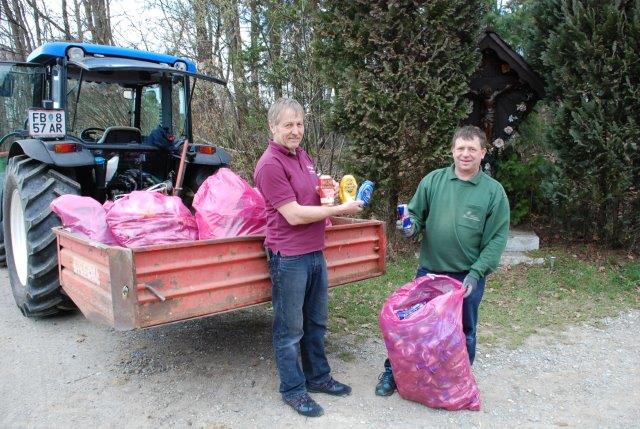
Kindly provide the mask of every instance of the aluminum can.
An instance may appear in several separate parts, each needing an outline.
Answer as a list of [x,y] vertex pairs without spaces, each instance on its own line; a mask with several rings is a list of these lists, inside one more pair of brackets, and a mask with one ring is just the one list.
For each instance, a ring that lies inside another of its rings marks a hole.
[[402,223],[402,227],[403,229],[407,229],[411,228],[412,222],[409,216],[408,205],[406,204],[398,204],[397,208],[398,214],[398,218]]
[[403,220],[409,216],[408,209],[408,205],[406,204],[398,204],[397,207],[398,218],[399,220]]
[[319,192],[320,196],[321,204],[325,206],[333,206],[335,201],[335,190],[332,177],[328,175],[320,175],[319,178]]

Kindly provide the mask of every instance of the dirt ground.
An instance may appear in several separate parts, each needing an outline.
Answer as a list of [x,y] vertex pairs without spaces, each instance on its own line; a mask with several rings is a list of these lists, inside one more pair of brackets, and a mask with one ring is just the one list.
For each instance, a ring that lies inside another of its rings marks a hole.
[[[474,370],[481,391],[482,409],[478,412],[450,412],[432,409],[404,400],[396,394],[388,398],[377,398],[373,392],[386,353],[381,338],[373,338],[361,346],[348,350],[354,358],[343,362],[336,351],[330,354],[334,377],[352,385],[354,394],[344,399],[318,394],[314,396],[325,409],[324,417],[308,419],[298,415],[281,402],[272,351],[270,333],[271,314],[266,306],[142,331],[120,332],[89,322],[79,312],[42,320],[24,319],[13,302],[5,269],[0,274],[0,427],[12,428],[103,427],[154,427],[242,428],[289,427],[331,428],[446,427],[637,427],[640,420],[640,340],[640,311],[630,311],[592,326],[574,326],[567,330],[529,339],[524,346],[516,350],[483,350],[481,343]],[[330,336],[333,350],[341,350],[335,338]]]

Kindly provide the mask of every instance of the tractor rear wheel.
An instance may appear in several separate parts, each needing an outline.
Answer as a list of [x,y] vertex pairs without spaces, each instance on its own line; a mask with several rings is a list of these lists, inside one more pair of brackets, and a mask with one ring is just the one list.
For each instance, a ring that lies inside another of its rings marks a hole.
[[[6,256],[4,240],[4,233],[2,228],[0,224],[0,267],[6,266]],[[5,172],[0,172],[0,201],[2,198],[2,193],[4,185],[5,176]]]
[[59,217],[50,209],[50,202],[62,194],[80,194],[80,184],[49,166],[22,154],[10,159],[7,164],[3,202],[3,223],[7,266],[14,299],[23,314],[30,317],[40,317],[54,314],[63,309],[73,308],[73,304],[60,287],[57,262],[57,247],[52,228],[60,225]]

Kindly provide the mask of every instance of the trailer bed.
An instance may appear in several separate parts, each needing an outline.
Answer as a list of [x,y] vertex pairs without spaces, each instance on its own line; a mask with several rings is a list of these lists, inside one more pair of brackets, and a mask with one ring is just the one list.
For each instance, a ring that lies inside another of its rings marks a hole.
[[[59,278],[62,288],[88,319],[111,326],[118,330],[129,330],[154,326],[220,313],[271,301],[271,284],[263,242],[265,236],[248,236],[223,239],[186,242],[131,248],[104,245],[72,233],[62,228],[54,228],[58,249]],[[333,225],[326,229],[325,251],[331,287],[382,275],[385,271],[385,252],[386,242],[383,221],[345,218],[332,218]]]

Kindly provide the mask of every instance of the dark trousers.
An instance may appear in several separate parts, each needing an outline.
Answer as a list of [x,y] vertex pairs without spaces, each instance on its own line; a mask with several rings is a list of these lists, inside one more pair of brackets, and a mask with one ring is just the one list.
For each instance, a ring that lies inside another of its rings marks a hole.
[[[318,385],[327,381],[330,377],[330,368],[325,354],[324,341],[326,330],[328,307],[328,278],[326,264],[323,253],[319,251],[297,256],[284,256],[268,251],[270,255],[269,266],[272,283],[272,300],[274,312],[273,329],[273,341],[276,363],[280,378],[280,386],[279,390],[285,399],[306,391],[305,384]],[[298,362],[301,356],[302,368]]]

